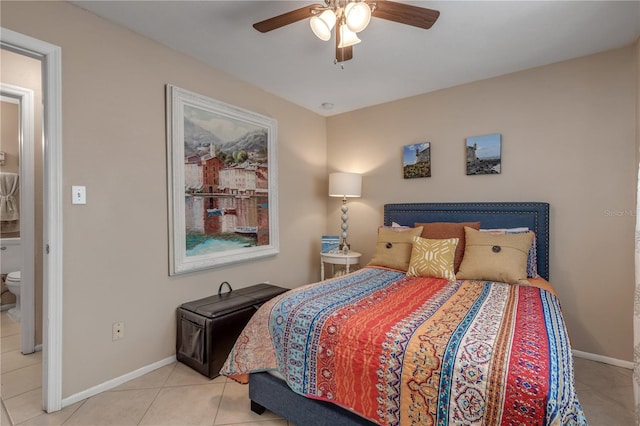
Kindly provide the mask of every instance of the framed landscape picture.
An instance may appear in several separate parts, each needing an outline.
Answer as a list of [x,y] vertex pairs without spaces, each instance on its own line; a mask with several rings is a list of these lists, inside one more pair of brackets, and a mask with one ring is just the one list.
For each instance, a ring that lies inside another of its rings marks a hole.
[[175,275],[275,255],[279,251],[277,180],[277,127],[276,120],[167,84],[167,141],[168,163],[170,274]]
[[501,174],[501,134],[491,134],[487,135],[470,137],[466,139],[466,175],[496,174]]
[[405,179],[426,177],[431,177],[430,143],[430,141],[416,144],[403,146],[403,176]]

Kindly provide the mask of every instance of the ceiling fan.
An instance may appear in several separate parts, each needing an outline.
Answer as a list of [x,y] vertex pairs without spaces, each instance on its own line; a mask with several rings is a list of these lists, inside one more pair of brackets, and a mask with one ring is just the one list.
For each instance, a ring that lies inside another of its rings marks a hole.
[[265,33],[310,17],[311,29],[317,37],[324,41],[329,40],[334,29],[336,46],[335,63],[342,62],[353,59],[353,46],[361,41],[356,34],[366,28],[371,16],[425,29],[431,28],[440,15],[439,11],[396,2],[387,0],[325,0],[325,4],[314,4],[291,11],[254,24],[253,27],[260,32]]

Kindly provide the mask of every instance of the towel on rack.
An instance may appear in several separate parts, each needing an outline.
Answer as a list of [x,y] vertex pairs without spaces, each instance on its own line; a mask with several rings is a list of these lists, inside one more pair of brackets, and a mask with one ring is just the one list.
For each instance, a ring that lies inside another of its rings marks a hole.
[[19,178],[18,174],[4,172],[0,174],[0,221],[15,221],[19,220],[19,213],[18,204],[15,198],[15,195],[18,190],[18,184]]

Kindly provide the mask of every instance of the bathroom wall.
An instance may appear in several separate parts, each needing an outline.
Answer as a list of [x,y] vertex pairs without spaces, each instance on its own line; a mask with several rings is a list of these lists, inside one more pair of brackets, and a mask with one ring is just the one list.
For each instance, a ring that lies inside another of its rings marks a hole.
[[[17,103],[2,101],[0,104],[0,123],[3,123],[0,127],[0,151],[4,152],[5,158],[4,164],[0,166],[0,173],[15,173],[19,174],[19,106]],[[19,221],[9,221],[0,220],[0,238],[19,237]],[[16,203],[19,207],[19,193],[15,193],[15,199]]]
[[[35,219],[35,301],[35,340],[36,344],[42,343],[42,294],[43,270],[42,266],[43,228],[43,142],[37,138],[42,135],[42,108],[36,107],[34,113],[34,173],[35,191],[34,195]],[[21,87],[30,89],[34,91],[34,106],[42,105],[41,62],[35,59],[8,51],[0,48],[0,74],[2,83],[6,83]],[[14,137],[16,148],[5,147],[5,136],[3,132],[1,142],[2,150],[7,152],[12,149],[11,155],[7,155],[5,166],[0,166],[0,171],[19,172],[17,136]],[[0,118],[2,122],[2,130],[5,131],[4,103],[2,103],[2,114]]]
[[[5,152],[5,161],[4,165],[0,165],[0,173],[6,172],[15,173],[19,173],[19,145],[18,141],[19,133],[19,108],[18,104],[2,101],[0,104],[0,124],[0,151]],[[8,291],[4,283],[5,279],[3,274],[0,289],[1,293],[0,300],[0,304],[5,305],[14,304],[16,300],[14,295]],[[16,237],[19,236],[19,227],[17,232],[12,232],[11,229],[6,232],[5,222],[0,221],[0,238]],[[19,206],[19,194],[17,194],[16,201]]]

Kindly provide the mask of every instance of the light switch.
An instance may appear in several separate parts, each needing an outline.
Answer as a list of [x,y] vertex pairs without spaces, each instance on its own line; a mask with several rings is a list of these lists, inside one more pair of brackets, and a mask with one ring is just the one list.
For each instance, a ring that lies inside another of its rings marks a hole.
[[86,204],[86,187],[84,186],[72,186],[72,204]]

